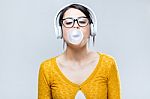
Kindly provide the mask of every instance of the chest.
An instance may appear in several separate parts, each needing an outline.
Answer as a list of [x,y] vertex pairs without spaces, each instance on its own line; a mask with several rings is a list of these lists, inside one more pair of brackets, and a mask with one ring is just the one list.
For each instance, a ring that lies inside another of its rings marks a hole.
[[78,64],[78,66],[72,63],[65,65],[58,62],[58,66],[60,70],[62,73],[66,78],[67,79],[72,82],[76,84],[80,84],[79,85],[81,84],[89,78],[94,72],[97,66],[99,59],[100,58],[95,58],[97,59],[94,59],[88,62],[83,62],[82,64],[84,65],[79,66]]

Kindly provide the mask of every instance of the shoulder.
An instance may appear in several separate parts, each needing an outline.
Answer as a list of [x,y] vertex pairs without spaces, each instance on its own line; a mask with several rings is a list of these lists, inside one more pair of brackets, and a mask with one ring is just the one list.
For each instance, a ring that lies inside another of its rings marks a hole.
[[111,67],[112,65],[116,64],[116,59],[114,58],[115,57],[106,53],[103,53],[99,52],[99,53],[101,57],[101,63],[105,65],[106,66],[107,64],[107,67]]
[[118,67],[116,61],[116,59],[111,55],[104,53],[100,53],[101,55],[101,66],[106,70],[108,75],[110,76],[111,74],[119,72],[118,71]]
[[45,60],[41,62],[39,70],[39,80],[46,79],[47,82],[50,83],[51,83],[51,82],[53,79],[52,70],[53,72],[54,61],[55,57],[50,57],[52,58],[46,59]]
[[103,60],[107,61],[111,61],[110,62],[115,60],[114,56],[111,55],[106,53],[100,52],[98,52],[101,56],[103,59]]
[[52,56],[54,57],[51,57],[42,61],[40,64],[40,70],[45,70],[43,71],[47,70],[47,71],[51,69],[53,66],[54,65],[56,56]]

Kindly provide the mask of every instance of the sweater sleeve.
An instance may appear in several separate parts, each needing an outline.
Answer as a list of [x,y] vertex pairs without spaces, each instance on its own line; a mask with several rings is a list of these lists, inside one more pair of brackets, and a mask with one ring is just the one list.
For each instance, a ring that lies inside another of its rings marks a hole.
[[108,99],[121,99],[120,90],[120,80],[118,68],[116,62],[114,58],[113,61],[109,69],[108,82]]
[[51,90],[49,81],[48,77],[49,78],[48,72],[47,72],[46,68],[47,64],[46,66],[43,62],[40,66],[38,78],[38,99],[52,99],[51,92]]

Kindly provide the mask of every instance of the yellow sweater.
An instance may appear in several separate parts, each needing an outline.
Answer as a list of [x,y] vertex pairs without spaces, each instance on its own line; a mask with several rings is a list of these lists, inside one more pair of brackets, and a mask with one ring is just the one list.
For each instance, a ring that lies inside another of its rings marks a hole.
[[87,99],[119,99],[121,98],[120,93],[120,81],[118,68],[115,60],[113,57],[103,53],[97,52],[100,56],[99,61],[94,70],[91,74],[83,83],[79,85],[72,82],[68,79],[65,76],[61,71],[58,66],[56,62],[56,56],[42,62],[40,66],[38,80],[38,99],[74,99],[78,91],[81,90],[84,94],[86,98]]

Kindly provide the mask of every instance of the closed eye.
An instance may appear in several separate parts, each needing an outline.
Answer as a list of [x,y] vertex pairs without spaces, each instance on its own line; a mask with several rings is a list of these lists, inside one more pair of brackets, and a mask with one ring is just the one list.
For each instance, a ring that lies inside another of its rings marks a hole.
[[83,24],[87,23],[84,21],[79,21],[79,23]]
[[73,23],[74,22],[65,22],[66,25],[69,25]]

